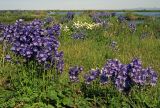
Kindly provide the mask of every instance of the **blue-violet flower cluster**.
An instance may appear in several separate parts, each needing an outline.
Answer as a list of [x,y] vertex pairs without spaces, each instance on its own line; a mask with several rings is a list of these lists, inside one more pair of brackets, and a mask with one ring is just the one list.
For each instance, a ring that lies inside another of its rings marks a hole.
[[13,24],[8,25],[3,28],[3,36],[6,41],[11,45],[11,51],[12,51],[17,55],[19,55],[25,58],[27,61],[34,60],[38,61],[39,64],[45,64],[48,68],[54,66],[55,66],[58,71],[61,72],[63,71],[64,63],[63,58],[63,54],[62,50],[60,53],[58,50],[58,48],[60,44],[57,38],[60,34],[60,27],[58,24],[51,27],[44,28],[44,22],[40,20],[36,19],[31,22],[27,23],[25,22],[21,19],[19,19]]
[[69,70],[69,77],[71,82],[78,82],[79,80],[78,76],[81,71],[83,71],[83,68],[82,67],[74,66],[73,68],[72,66]]

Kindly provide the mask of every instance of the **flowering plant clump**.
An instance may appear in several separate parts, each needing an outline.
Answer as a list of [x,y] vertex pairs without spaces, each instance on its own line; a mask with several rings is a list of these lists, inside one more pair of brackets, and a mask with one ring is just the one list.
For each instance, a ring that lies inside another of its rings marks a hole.
[[109,79],[114,83],[118,90],[122,91],[123,90],[129,89],[133,84],[143,85],[147,85],[149,84],[153,86],[156,85],[156,84],[158,77],[156,73],[150,67],[146,69],[144,69],[143,70],[142,65],[140,60],[136,58],[137,59],[133,59],[131,63],[127,65],[123,64],[118,60],[117,59],[113,60],[108,60],[108,61],[104,67],[103,67],[101,71],[100,80],[102,84],[106,83],[110,80]]
[[129,26],[129,28],[132,33],[136,31],[136,24],[134,23],[130,23]]
[[127,69],[127,65],[122,64],[119,60],[115,59],[113,60],[109,59],[111,60],[108,60],[104,67],[103,67],[101,71],[100,80],[102,84],[108,83],[109,79],[114,83],[118,90],[123,90],[123,89],[128,87],[129,85],[127,83],[128,78],[127,77],[128,74]]
[[105,12],[97,12],[93,14],[90,16],[103,17],[110,17],[115,16],[115,13]]
[[75,13],[73,12],[67,12],[66,16],[65,16],[61,19],[61,23],[67,22],[73,20]]
[[100,73],[100,71],[97,67],[97,69],[93,69],[89,71],[89,74],[87,74],[84,76],[85,80],[85,83],[88,84],[89,84],[94,80],[99,77]]
[[121,23],[126,22],[126,18],[125,17],[120,15],[118,18],[118,21]]
[[93,22],[97,23],[95,24],[99,24],[102,25],[104,27],[108,27],[109,23],[107,20],[101,19],[100,18],[95,16],[96,17],[91,18],[93,19]]
[[47,24],[52,22],[53,20],[53,18],[52,17],[48,17],[46,18],[45,19],[45,23],[47,23]]
[[72,36],[73,39],[84,39],[85,38],[85,34],[82,32],[76,32],[78,33],[73,33]]
[[[112,82],[119,91],[126,91],[130,90],[130,89],[133,85],[137,85],[141,86],[148,85],[155,86],[157,82],[158,78],[158,76],[154,70],[150,67],[145,69],[142,68],[142,65],[140,60],[136,58],[137,59],[133,59],[131,63],[127,64],[122,64],[119,60],[115,59],[109,59],[102,69],[101,70],[97,68],[98,69],[93,69],[89,71],[89,74],[86,74],[84,77],[85,83],[87,84],[91,84],[91,82],[92,82],[98,78],[99,78],[101,84],[106,84],[110,82]],[[71,68],[78,71],[74,71],[74,78],[73,76],[71,77],[71,71],[70,73],[70,77],[75,79],[77,79],[78,73],[79,73],[78,68]]]
[[130,77],[135,84],[144,85],[149,85],[147,84],[154,86],[155,86],[158,79],[158,77],[155,71],[150,67],[149,67],[145,69],[142,68],[142,65],[140,60],[138,59],[133,59],[132,61],[128,66],[128,70],[130,73]]
[[62,31],[68,32],[66,31],[70,31],[70,29],[66,24],[65,26],[61,25],[61,28],[64,30]]
[[11,59],[10,55],[6,55],[5,58],[6,61],[11,61]]
[[115,16],[115,13],[103,12],[99,12],[97,13],[96,13],[92,15],[91,16],[91,17],[94,23],[95,21],[96,24],[100,24],[104,27],[108,27],[109,23],[109,21],[105,19],[107,18]]
[[60,44],[57,38],[60,34],[60,27],[58,24],[51,27],[44,28],[44,22],[37,19],[29,23],[25,23],[22,19],[18,19],[14,24],[8,25],[3,28],[3,36],[6,41],[11,45],[11,51],[12,51],[17,55],[19,55],[23,57],[28,61],[32,60],[36,60],[39,64],[45,64],[48,68],[54,66],[61,72],[63,71],[63,67],[64,63],[63,58],[63,52],[58,52],[58,48]]
[[95,16],[92,16],[93,22],[97,23],[101,23],[102,21],[99,17]]
[[75,13],[73,12],[68,12],[66,16],[67,19],[73,20]]
[[91,23],[76,21],[78,22],[74,22],[73,27],[78,28],[76,29],[81,28],[83,28],[91,30],[97,27],[101,26],[101,24],[99,23],[95,24],[97,23]]
[[116,41],[112,41],[110,44],[110,48],[113,50],[117,51],[118,49],[118,45]]
[[79,80],[78,76],[81,71],[83,71],[83,68],[82,67],[74,66],[73,68],[72,66],[69,70],[69,77],[71,82],[78,82]]

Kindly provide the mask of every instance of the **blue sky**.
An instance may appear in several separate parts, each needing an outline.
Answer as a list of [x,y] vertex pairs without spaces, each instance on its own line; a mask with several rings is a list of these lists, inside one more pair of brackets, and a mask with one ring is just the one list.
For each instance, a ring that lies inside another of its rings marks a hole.
[[13,10],[17,9],[28,10],[32,10],[55,9],[90,9],[125,9],[142,8],[160,8],[160,0],[0,0],[0,10]]

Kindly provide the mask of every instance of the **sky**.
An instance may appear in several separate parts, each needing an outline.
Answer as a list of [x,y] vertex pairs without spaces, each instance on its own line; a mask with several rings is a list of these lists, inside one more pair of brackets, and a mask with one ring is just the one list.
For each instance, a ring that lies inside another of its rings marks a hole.
[[68,10],[73,9],[71,10],[95,9],[107,9],[111,10],[122,9],[126,9],[143,8],[160,8],[160,0],[0,0],[0,10],[35,10],[46,10],[50,9],[52,10],[56,9],[61,10]]

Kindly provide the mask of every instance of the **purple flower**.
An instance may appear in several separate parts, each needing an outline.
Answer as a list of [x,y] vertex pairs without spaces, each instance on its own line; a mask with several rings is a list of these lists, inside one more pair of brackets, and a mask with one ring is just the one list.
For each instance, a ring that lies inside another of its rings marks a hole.
[[158,76],[154,70],[150,67],[146,69],[147,73],[147,75],[148,75],[150,79],[149,80],[149,84],[153,86],[155,86],[158,80]]
[[[43,64],[49,63],[53,65],[52,61],[56,61],[57,59],[57,63],[58,63],[56,67],[60,69],[57,69],[62,72],[63,70],[64,65],[63,56],[63,52],[58,53],[60,52],[58,51],[59,43],[57,39],[57,38],[60,34],[60,25],[57,24],[52,26],[53,27],[45,27],[44,22],[40,20],[36,19],[31,22],[26,23],[21,19],[19,19],[13,24],[8,25],[4,26],[2,31],[3,35],[3,39],[7,41],[10,45],[11,46],[10,50],[14,52],[17,55],[21,56],[28,61],[33,60],[37,61],[41,65],[45,65]],[[58,54],[60,55],[55,55]],[[55,58],[57,57],[58,59]],[[54,53],[55,52],[57,53]],[[54,59],[56,60],[53,60]]]
[[128,72],[129,70],[131,80],[136,84],[142,85],[146,85],[149,84],[153,86],[156,85],[157,79],[158,81],[158,77],[156,73],[157,72],[153,72],[155,71],[150,67],[146,69],[144,69],[143,70],[142,65],[140,60],[136,58],[137,59],[133,59],[131,63],[130,63],[128,67]]
[[49,23],[53,21],[53,18],[51,17],[47,17],[45,20],[46,23]]
[[126,21],[126,18],[123,16],[119,16],[118,19],[119,22],[122,23]]
[[64,61],[65,60],[62,59],[58,60],[56,67],[58,72],[59,71],[61,74],[63,72],[64,66]]
[[106,76],[106,72],[103,72],[100,76],[100,83],[102,84],[106,84],[107,83],[109,79],[107,75]]
[[117,46],[117,42],[113,41],[112,40],[110,47],[111,45],[111,48],[115,49]]
[[89,71],[89,74],[87,74],[84,76],[85,80],[85,83],[88,84],[89,84],[94,80],[99,77],[100,73],[100,70],[98,69],[95,70],[93,69]]
[[5,58],[5,60],[10,61],[11,61],[11,59],[10,55],[6,55]]
[[135,32],[136,30],[136,24],[135,23],[131,23],[130,25],[129,23],[129,28],[131,32]]
[[[109,83],[107,82],[112,81],[116,88],[120,91],[130,90],[128,89],[132,88],[130,87],[136,84],[140,86],[143,86],[149,84],[153,86],[155,86],[157,82],[158,78],[158,77],[155,71],[151,68],[143,69],[142,67],[142,63],[140,59],[136,58],[134,59],[133,59],[131,63],[127,65],[121,63],[120,61],[116,59],[112,60],[113,59],[108,60],[106,64],[104,66],[101,71],[100,78],[100,83],[102,84]],[[91,81],[95,79],[95,77],[92,77],[88,76],[88,83],[89,85]]]
[[85,38],[85,34],[82,32],[78,32],[80,33],[74,33],[72,36],[73,39],[84,39]]
[[95,16],[92,17],[93,21],[93,22],[97,23],[101,23],[102,21],[99,17]]
[[154,72],[151,76],[151,79],[150,84],[153,86],[155,86],[157,82],[158,78],[157,74],[155,73]]
[[109,77],[117,75],[120,70],[120,69],[122,65],[120,61],[116,59],[112,60],[111,58],[110,61],[109,59],[103,68],[102,71],[105,71],[107,76]]
[[71,82],[78,82],[79,80],[78,76],[79,74],[83,69],[82,67],[74,66],[75,67],[71,67],[69,70],[69,77]]
[[67,12],[67,15],[65,16],[61,19],[61,23],[69,22],[69,21],[73,20],[75,13],[73,12]]
[[0,37],[0,42],[2,42],[4,38],[2,37]]

